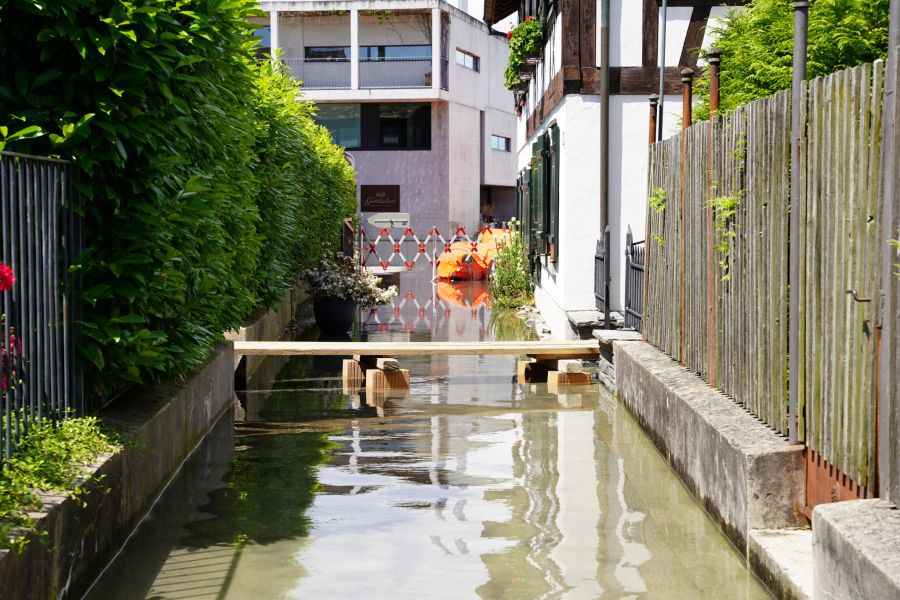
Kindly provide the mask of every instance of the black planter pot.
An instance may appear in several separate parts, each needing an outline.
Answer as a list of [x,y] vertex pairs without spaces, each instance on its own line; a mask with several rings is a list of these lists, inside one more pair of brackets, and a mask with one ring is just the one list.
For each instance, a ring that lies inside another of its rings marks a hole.
[[355,302],[332,297],[314,297],[313,302],[314,316],[319,329],[326,333],[346,333],[352,326],[357,313],[357,306]]

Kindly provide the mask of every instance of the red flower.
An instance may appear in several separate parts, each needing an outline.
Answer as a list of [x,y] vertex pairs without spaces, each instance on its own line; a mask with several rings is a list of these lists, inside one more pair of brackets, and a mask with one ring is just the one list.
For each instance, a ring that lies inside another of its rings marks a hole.
[[0,262],[0,291],[5,291],[11,289],[16,280],[14,272],[12,268],[4,263]]
[[532,16],[526,16],[525,20],[526,22],[529,21],[533,20],[534,17]]
[[509,30],[506,35],[508,40],[512,38],[513,34],[513,30]]

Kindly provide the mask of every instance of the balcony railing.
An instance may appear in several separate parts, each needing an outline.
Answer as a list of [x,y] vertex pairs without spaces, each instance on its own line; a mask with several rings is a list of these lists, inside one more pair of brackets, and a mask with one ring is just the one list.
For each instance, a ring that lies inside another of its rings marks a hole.
[[411,58],[377,59],[360,61],[359,67],[360,75],[360,88],[370,89],[379,88],[430,88],[432,84],[432,66],[430,57],[417,57]]
[[291,70],[295,78],[302,80],[304,88],[313,89],[349,89],[351,85],[351,61],[320,59],[313,60],[293,59],[284,59],[285,63]]

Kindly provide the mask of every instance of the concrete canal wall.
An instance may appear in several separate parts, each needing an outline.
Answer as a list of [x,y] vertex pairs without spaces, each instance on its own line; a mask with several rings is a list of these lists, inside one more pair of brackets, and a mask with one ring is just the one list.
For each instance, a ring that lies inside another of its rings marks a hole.
[[655,348],[644,342],[614,342],[615,382],[620,399],[635,416],[655,445],[725,534],[746,557],[753,573],[779,598],[900,599],[900,511],[895,504],[880,500],[845,501],[816,506],[812,514],[812,530],[802,513],[805,506],[805,469],[802,445],[792,445],[742,407]]
[[22,599],[79,598],[118,550],[185,459],[219,418],[233,407],[233,353],[230,344],[221,344],[201,371],[179,386],[163,386],[120,399],[103,412],[103,420],[133,441],[117,454],[103,457],[87,470],[93,477],[85,484],[91,491],[82,504],[62,496],[44,496],[44,510],[40,517],[39,529],[47,534],[43,540],[32,540],[21,554],[10,551],[0,552],[0,597]]

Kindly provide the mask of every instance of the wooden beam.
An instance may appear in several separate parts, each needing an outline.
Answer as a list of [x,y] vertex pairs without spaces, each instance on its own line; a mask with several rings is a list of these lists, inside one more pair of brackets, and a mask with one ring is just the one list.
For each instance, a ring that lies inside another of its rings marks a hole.
[[[610,94],[617,95],[648,95],[654,92],[658,93],[659,79],[659,67],[610,67]],[[681,80],[680,67],[666,67],[665,74],[665,94],[681,94]],[[700,71],[695,70],[698,76]]]
[[659,7],[656,0],[643,0],[642,31],[642,65],[646,67],[655,66],[659,64],[658,54],[659,14]]
[[710,7],[697,6],[693,8],[690,22],[687,31],[678,65],[693,68],[697,66],[698,56],[699,49],[702,45],[708,20],[710,13]]
[[553,356],[559,358],[595,357],[599,352],[599,343],[595,340],[576,340],[563,342],[546,341],[484,342],[282,342],[276,341],[234,342],[234,353],[240,355],[304,355],[337,356],[355,355],[366,356],[415,356],[438,355],[502,355],[519,356],[524,355]]

